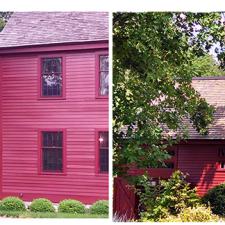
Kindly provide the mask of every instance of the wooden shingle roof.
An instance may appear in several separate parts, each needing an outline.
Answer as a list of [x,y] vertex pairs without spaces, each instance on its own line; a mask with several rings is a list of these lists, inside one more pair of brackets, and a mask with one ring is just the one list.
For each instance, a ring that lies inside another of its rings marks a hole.
[[209,129],[209,134],[207,135],[201,135],[196,132],[193,128],[190,128],[189,131],[190,139],[225,139],[225,77],[221,76],[219,77],[210,77],[194,78],[192,82],[193,87],[199,92],[202,97],[206,99],[207,102],[215,107],[214,120]]
[[[189,135],[188,139],[207,139],[214,140],[225,139],[225,77],[221,76],[217,76],[219,77],[203,77],[193,78],[192,82],[192,86],[200,93],[201,97],[205,98],[205,99],[210,105],[214,106],[215,110],[212,124],[209,127],[209,131],[207,135],[201,135],[194,129],[188,119],[183,120],[188,127]],[[176,133],[169,131],[167,129],[166,133],[170,135],[171,136],[176,136]]]
[[108,40],[108,13],[104,12],[15,12],[11,17],[3,30],[0,34],[0,48],[9,47],[29,46],[47,44],[86,42],[95,41]]

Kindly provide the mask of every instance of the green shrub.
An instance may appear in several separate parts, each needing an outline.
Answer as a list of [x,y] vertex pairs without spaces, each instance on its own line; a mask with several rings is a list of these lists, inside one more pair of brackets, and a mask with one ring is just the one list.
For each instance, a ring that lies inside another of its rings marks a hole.
[[215,222],[219,221],[219,217],[213,214],[211,210],[211,209],[201,205],[197,205],[199,206],[185,208],[181,213],[175,216],[174,215],[170,215],[165,218],[160,219],[159,222]]
[[108,201],[106,200],[98,200],[100,201],[96,201],[90,208],[91,215],[92,214],[96,214],[101,215],[108,214],[109,207],[108,206]]
[[40,199],[34,199],[29,207],[29,208],[31,212],[55,212],[55,209],[51,201],[47,199],[43,198],[38,198]]
[[225,183],[223,183],[209,190],[202,199],[202,202],[206,204],[210,205],[211,208],[213,213],[216,213],[214,214],[225,216]]
[[[178,216],[180,215],[176,216],[172,215],[168,215],[167,217],[159,219],[159,222],[182,222],[181,218]],[[145,222],[149,222],[147,221],[142,221]]]
[[140,184],[142,188],[137,191],[140,197],[140,205],[143,209],[144,212],[141,212],[141,218],[150,221],[157,221],[163,218],[165,218],[169,215],[177,215],[184,209],[188,207],[193,207],[199,203],[199,199],[196,193],[196,190],[191,188],[189,183],[186,180],[187,175],[185,175],[179,171],[175,171],[170,178],[171,179],[161,181],[157,184],[153,186],[148,176],[144,175],[140,181],[139,185]]
[[80,214],[84,214],[85,212],[85,208],[84,203],[83,205],[80,201],[69,199],[68,199],[61,201],[59,204],[58,211],[64,213],[69,213]]
[[160,201],[163,206],[167,208],[168,208],[170,214],[175,215],[179,213],[184,209],[188,207],[192,207],[197,205],[200,201],[200,200],[196,193],[196,189],[191,189],[190,184],[186,181],[187,177],[188,176],[184,174],[180,171],[175,171],[172,175],[170,179],[166,181],[162,181],[163,192],[162,192]]
[[7,197],[3,199],[2,200],[0,203],[0,210],[3,211],[26,211],[26,208],[24,202],[20,199],[16,197]]
[[218,216],[214,215],[209,207],[208,208],[204,206],[197,206],[192,208],[190,207],[185,209],[181,212],[179,216],[182,222],[215,222],[219,220]]

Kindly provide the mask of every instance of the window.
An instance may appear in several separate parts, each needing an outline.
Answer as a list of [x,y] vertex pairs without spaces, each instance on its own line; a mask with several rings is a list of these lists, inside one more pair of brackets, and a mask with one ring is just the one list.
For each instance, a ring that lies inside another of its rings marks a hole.
[[220,169],[225,169],[225,162],[220,162]]
[[219,146],[218,149],[217,154],[218,158],[218,162],[217,163],[218,167],[216,168],[223,170],[225,169],[225,147],[223,146]]
[[96,91],[98,92],[97,96],[100,97],[107,97],[109,92],[109,86],[108,82],[109,76],[109,64],[108,55],[104,54],[98,54],[97,63],[98,78],[97,87],[98,90]]
[[219,149],[218,147],[218,156],[220,157],[224,157],[225,155],[225,148],[224,147],[220,147]]
[[177,147],[175,146],[171,147],[170,146],[167,150],[167,152],[170,156],[170,158],[166,159],[163,163],[161,167],[157,167],[159,168],[170,169],[175,169],[177,165]]
[[42,134],[41,141],[41,150],[42,172],[63,172],[63,132],[61,131],[44,131],[40,134]]
[[176,147],[170,147],[167,151],[170,156],[170,158],[164,161],[164,168],[170,169],[174,169],[176,166],[177,155],[176,154]]
[[62,58],[60,57],[53,57],[49,58],[42,58],[41,61],[41,96],[44,97],[62,97]]
[[98,143],[99,149],[99,172],[102,173],[107,173],[108,171],[108,151],[109,153],[108,148],[108,132],[98,132],[98,139],[99,145]]

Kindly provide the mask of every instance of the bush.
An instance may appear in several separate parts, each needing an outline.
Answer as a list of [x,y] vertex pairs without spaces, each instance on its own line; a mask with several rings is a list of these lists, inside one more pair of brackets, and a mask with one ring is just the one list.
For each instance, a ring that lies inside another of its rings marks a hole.
[[29,208],[31,212],[55,212],[55,209],[51,201],[47,199],[43,198],[38,198],[40,199],[34,199],[29,207]]
[[108,214],[109,207],[108,206],[108,201],[106,200],[98,200],[100,201],[96,201],[90,208],[91,215],[92,214],[96,214],[101,215]]
[[169,180],[163,180],[154,186],[153,186],[151,181],[146,175],[141,178],[140,184],[142,188],[138,190],[137,194],[138,193],[140,197],[140,204],[144,212],[141,213],[141,218],[145,220],[152,221],[157,221],[160,219],[168,217],[170,215],[178,215],[184,208],[196,206],[199,202],[199,198],[197,197],[196,190],[191,188],[189,183],[186,180],[187,175],[185,175],[179,171],[175,171],[172,175]]
[[213,214],[211,210],[211,209],[201,205],[197,205],[199,206],[185,208],[181,213],[176,216],[172,215],[170,215],[165,218],[160,219],[159,222],[215,222],[219,221],[219,217]]
[[209,207],[207,208],[204,206],[197,206],[192,208],[190,207],[185,209],[180,213],[179,217],[180,217],[182,222],[215,222],[219,220],[218,216],[214,215]]
[[65,200],[64,200],[59,203],[58,211],[64,213],[69,213],[80,214],[84,214],[85,212],[85,208],[84,203],[83,205],[80,201],[69,199]]
[[24,202],[20,199],[16,197],[7,197],[3,199],[0,203],[0,210],[3,211],[26,211],[26,208]]
[[[181,218],[179,216],[169,215],[165,218],[163,218],[159,219],[159,222],[182,222]],[[147,220],[146,222],[148,222]]]
[[209,190],[202,199],[202,202],[206,204],[210,205],[211,208],[213,213],[216,213],[214,214],[225,216],[225,183],[223,183]]
[[162,181],[163,192],[162,193],[160,202],[164,207],[168,208],[170,214],[175,215],[179,213],[184,209],[188,207],[192,207],[197,205],[200,201],[200,200],[196,193],[196,189],[191,189],[190,184],[186,181],[187,177],[188,176],[184,174],[180,171],[175,171],[172,175],[170,179],[167,181]]

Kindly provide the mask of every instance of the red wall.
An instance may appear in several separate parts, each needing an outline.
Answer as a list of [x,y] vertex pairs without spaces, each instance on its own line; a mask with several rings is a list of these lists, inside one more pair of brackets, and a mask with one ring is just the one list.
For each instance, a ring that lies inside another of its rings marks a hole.
[[206,194],[207,190],[221,183],[225,182],[225,169],[220,169],[218,161],[225,160],[218,157],[218,148],[222,146],[218,144],[213,144],[213,140],[211,144],[206,144],[203,140],[203,144],[193,144],[179,145],[178,158],[178,167],[181,171],[189,173],[189,177],[188,180],[192,183],[196,185],[198,193],[201,195]]
[[[46,55],[41,53],[23,54],[3,56],[1,60],[2,98],[2,175],[1,180],[2,182],[2,196],[11,195],[21,195],[26,200],[31,200],[36,197],[47,197],[55,202],[65,198],[74,198],[85,203],[91,203],[100,199],[108,199],[108,174],[96,174],[96,143],[95,130],[108,129],[108,99],[96,99],[95,91],[95,50],[89,51],[76,51],[64,53],[66,63],[66,98],[63,100],[50,100],[38,98],[38,89],[39,85],[38,78],[38,57]],[[40,150],[38,144],[38,130],[45,129],[66,129],[66,175],[44,175],[38,174],[38,151]]]

